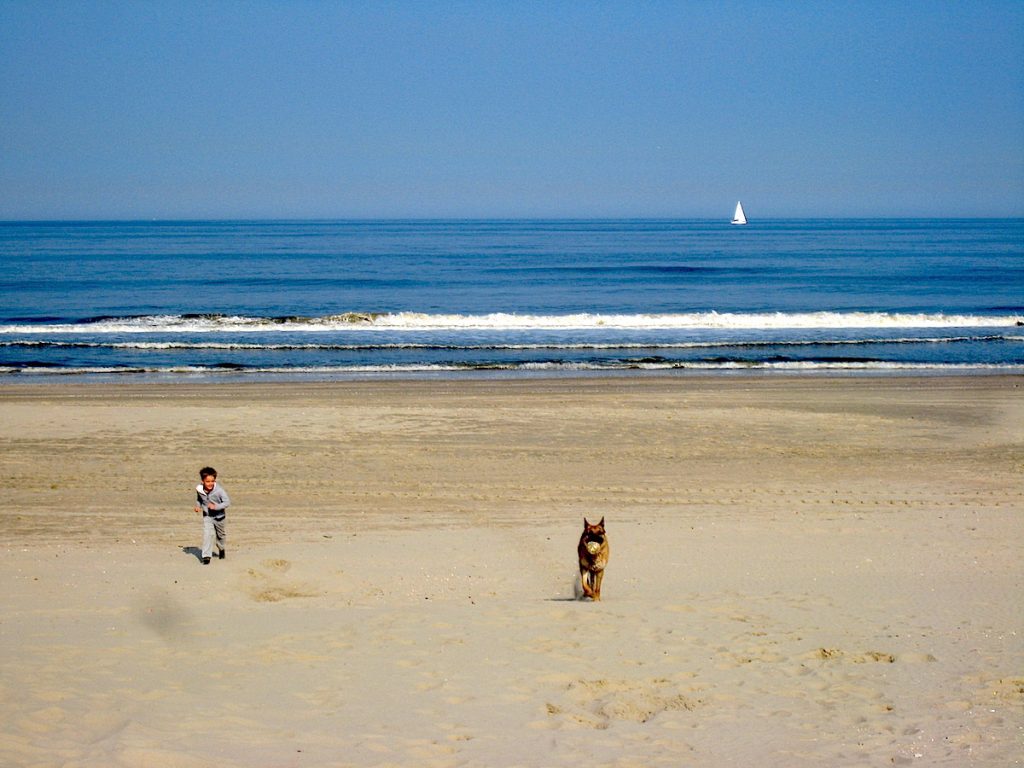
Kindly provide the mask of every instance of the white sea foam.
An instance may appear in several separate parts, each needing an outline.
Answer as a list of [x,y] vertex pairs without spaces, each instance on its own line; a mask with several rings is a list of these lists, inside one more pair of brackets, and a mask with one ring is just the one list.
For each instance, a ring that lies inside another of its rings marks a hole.
[[631,370],[662,371],[690,371],[727,372],[731,371],[852,372],[928,372],[958,374],[985,373],[1024,374],[1024,364],[1000,363],[985,364],[967,363],[930,363],[875,361],[671,361],[643,363],[605,363],[552,361],[491,364],[370,364],[347,366],[241,367],[195,366],[157,366],[135,367],[88,366],[72,367],[34,366],[0,366],[0,376],[137,376],[141,375],[203,377],[235,377],[277,375],[293,378],[320,376],[329,378],[369,374],[483,373],[497,371],[535,373],[607,372]]
[[794,329],[939,328],[1003,328],[1024,326],[1024,315],[970,315],[935,313],[849,312],[810,312],[732,313],[712,311],[674,314],[595,314],[541,315],[498,313],[476,315],[411,313],[377,314],[350,313],[309,318],[270,318],[235,316],[194,316],[162,315],[126,318],[105,318],[79,323],[25,323],[0,325],[0,335],[87,334],[219,333],[324,332],[364,331],[559,330],[620,329],[624,330],[719,329],[754,330]]
[[753,329],[866,328],[991,327],[1014,326],[1024,321],[1024,317],[1010,316],[995,317],[966,315],[850,312],[777,313],[732,313],[705,312],[674,314],[618,314],[526,315],[499,313],[484,315],[433,315],[406,313],[379,316],[371,322],[374,327],[424,330],[468,329],[523,330],[619,329],[654,330],[677,329]]
[[721,339],[712,341],[658,342],[643,341],[539,343],[484,343],[476,344],[395,342],[356,344],[314,343],[288,344],[209,341],[81,341],[22,339],[0,341],[0,347],[134,350],[147,351],[349,351],[428,350],[451,351],[587,351],[693,349],[782,347],[863,346],[909,344],[944,344],[1004,341],[1024,343],[1024,336],[1008,334],[987,334],[983,335],[908,336],[851,338],[775,339]]

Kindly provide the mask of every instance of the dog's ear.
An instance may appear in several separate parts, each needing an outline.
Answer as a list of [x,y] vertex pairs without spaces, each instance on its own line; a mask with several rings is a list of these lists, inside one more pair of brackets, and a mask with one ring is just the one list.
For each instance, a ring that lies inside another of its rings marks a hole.
[[586,517],[584,517],[584,527],[585,529],[589,527],[590,525]]
[[605,520],[604,516],[603,516],[598,524],[598,526],[603,528],[605,525]]

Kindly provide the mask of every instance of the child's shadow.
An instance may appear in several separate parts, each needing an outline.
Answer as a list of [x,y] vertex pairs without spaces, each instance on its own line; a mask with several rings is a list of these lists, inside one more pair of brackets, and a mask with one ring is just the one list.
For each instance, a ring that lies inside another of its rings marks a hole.
[[185,546],[181,548],[183,553],[194,556],[197,560],[202,561],[202,552],[201,548],[193,546]]

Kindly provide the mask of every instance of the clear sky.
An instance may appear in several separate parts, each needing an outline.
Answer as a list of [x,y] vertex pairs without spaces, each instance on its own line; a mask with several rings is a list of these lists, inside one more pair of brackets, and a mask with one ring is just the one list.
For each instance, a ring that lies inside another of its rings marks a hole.
[[750,218],[803,216],[1024,216],[1024,1],[913,2],[457,2],[61,2],[0,0],[0,218],[727,217],[741,198]]

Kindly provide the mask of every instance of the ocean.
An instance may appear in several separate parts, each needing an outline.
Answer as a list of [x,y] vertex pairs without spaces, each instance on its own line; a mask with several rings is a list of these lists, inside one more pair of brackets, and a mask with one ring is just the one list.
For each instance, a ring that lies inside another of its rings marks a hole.
[[366,378],[700,373],[1024,373],[1024,220],[756,220],[744,227],[713,220],[621,220],[0,222],[0,382],[68,380],[99,381],[337,380]]

